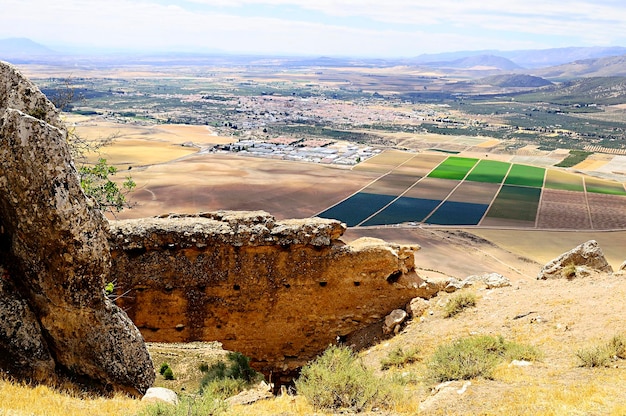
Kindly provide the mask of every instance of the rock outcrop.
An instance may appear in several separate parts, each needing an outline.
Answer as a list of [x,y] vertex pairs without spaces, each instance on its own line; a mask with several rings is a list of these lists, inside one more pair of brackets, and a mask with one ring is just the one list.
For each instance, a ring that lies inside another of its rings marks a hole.
[[147,341],[181,342],[202,340],[222,342],[225,348],[241,352],[251,357],[254,366],[266,374],[287,373],[303,365],[333,342],[371,324],[381,323],[386,315],[418,296],[430,297],[432,290],[414,271],[414,254],[419,247],[390,244],[381,240],[365,238],[346,245],[339,238],[346,228],[340,222],[320,218],[278,221],[265,212],[215,212],[190,216],[117,221],[111,222],[111,240],[114,274],[117,280],[116,293],[121,296],[118,302],[139,328]]
[[570,279],[588,275],[594,272],[613,272],[612,268],[607,261],[601,249],[595,240],[590,240],[582,244],[554,259],[545,265],[538,274],[537,279],[542,280],[557,278],[563,278]]
[[64,127],[54,107],[38,89],[10,65],[0,63],[0,273],[0,367],[15,377],[54,383],[59,375],[107,390],[119,390],[142,395],[154,381],[154,369],[140,333],[123,311],[105,297],[104,283],[110,280],[110,251],[107,238],[107,221],[99,211],[90,208],[91,204],[80,188],[79,180],[69,154]]

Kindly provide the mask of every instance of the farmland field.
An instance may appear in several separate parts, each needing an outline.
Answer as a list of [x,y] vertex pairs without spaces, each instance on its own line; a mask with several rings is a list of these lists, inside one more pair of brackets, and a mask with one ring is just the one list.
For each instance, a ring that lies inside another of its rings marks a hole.
[[543,186],[545,173],[545,169],[527,165],[513,164],[508,174],[504,183],[507,185],[516,185],[540,188]]
[[538,216],[538,228],[563,229],[591,229],[591,223],[590,215],[584,193],[564,190],[545,189],[543,193]]
[[623,185],[619,183],[606,181],[604,180],[593,178],[585,178],[585,184],[587,192],[594,193],[616,195],[626,195],[626,192]]
[[429,217],[424,221],[429,224],[448,225],[477,225],[490,205],[487,204],[482,204],[466,203],[451,201],[446,201]]
[[433,170],[429,175],[429,177],[434,178],[458,180],[462,180],[476,163],[477,159],[470,158],[454,157],[454,156],[448,158]]
[[[224,139],[212,135],[205,127],[181,126],[165,126],[150,129],[140,126],[120,127],[115,145],[104,148],[106,157],[123,172],[128,165],[138,186],[131,196],[136,207],[118,214],[120,219],[154,215],[165,212],[193,212],[217,209],[265,209],[280,218],[318,216],[340,219],[350,227],[361,226],[371,227],[405,223],[422,223],[432,225],[444,225],[562,229],[622,229],[626,227],[626,193],[622,184],[554,169],[545,169],[497,160],[445,155],[439,152],[418,152],[384,151],[350,169],[319,164],[283,161],[200,152],[198,148],[181,146],[185,137],[194,137],[194,143],[209,143]],[[113,126],[105,125],[84,130],[87,134],[101,137],[113,131]]]
[[466,180],[470,181],[490,183],[502,183],[510,167],[510,164],[502,162],[489,160],[481,160],[470,173],[466,179]]
[[487,217],[494,218],[508,219],[516,221],[525,221],[534,223],[538,208],[539,201],[541,194],[541,189],[530,187],[508,185],[504,185],[487,213]]
[[548,169],[546,175],[545,187],[549,189],[568,191],[582,192],[584,191],[583,180],[582,176],[569,173],[558,170]]
[[434,200],[404,197],[400,197],[389,206],[362,224],[368,226],[392,224],[408,222],[421,222],[442,202],[439,200]]
[[346,200],[334,206],[319,214],[320,217],[340,219],[349,226],[356,226],[375,212],[391,202],[394,198],[393,196],[373,194],[360,192],[352,196]]

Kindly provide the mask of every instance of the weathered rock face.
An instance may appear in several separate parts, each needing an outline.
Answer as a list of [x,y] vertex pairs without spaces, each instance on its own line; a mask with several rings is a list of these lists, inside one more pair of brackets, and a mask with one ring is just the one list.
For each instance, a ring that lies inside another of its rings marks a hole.
[[265,212],[218,212],[189,217],[112,221],[111,240],[114,276],[117,280],[120,307],[126,310],[148,341],[182,342],[200,340],[219,340],[227,349],[239,351],[251,357],[256,368],[266,373],[287,372],[301,366],[336,340],[370,324],[382,321],[386,315],[416,297],[432,295],[432,291],[414,272],[414,254],[418,247],[389,244],[377,239],[361,239],[348,246],[338,239],[345,229],[338,221],[319,219],[277,221]]
[[566,278],[570,279],[583,275],[588,275],[592,272],[613,272],[612,268],[608,263],[601,249],[595,240],[590,240],[563,254],[557,258],[546,264],[538,274],[537,279],[544,280],[554,278]]
[[67,147],[66,133],[54,107],[39,90],[10,65],[0,63],[0,269],[2,276],[0,287],[0,347],[2,368],[17,376],[29,379],[54,382],[58,374],[105,387],[136,393],[144,393],[154,380],[154,370],[140,333],[123,311],[109,301],[104,294],[105,281],[109,280],[110,254],[107,236],[107,222],[100,212],[90,209],[90,203],[83,193]]

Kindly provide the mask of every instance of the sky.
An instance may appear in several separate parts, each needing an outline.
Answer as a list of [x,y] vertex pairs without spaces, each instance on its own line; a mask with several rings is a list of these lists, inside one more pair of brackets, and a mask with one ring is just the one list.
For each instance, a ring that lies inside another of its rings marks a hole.
[[626,2],[622,0],[426,0],[105,0],[0,0],[0,38],[24,37],[57,50],[140,52],[211,52],[321,56],[410,57],[426,53],[494,49],[501,50],[542,49],[573,46],[626,46]]

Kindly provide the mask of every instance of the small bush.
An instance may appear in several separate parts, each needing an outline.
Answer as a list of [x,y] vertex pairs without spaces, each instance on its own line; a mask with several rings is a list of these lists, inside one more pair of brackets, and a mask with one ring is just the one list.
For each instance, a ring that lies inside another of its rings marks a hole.
[[209,368],[208,364],[206,363],[201,363],[198,368],[202,373],[208,372]]
[[390,392],[386,392],[383,388],[382,381],[378,379],[363,365],[349,347],[330,346],[321,356],[302,369],[300,376],[295,383],[298,393],[303,395],[317,409],[333,410],[346,409],[357,412],[369,409],[374,406],[383,407],[389,404]]
[[476,295],[472,293],[460,293],[453,297],[452,297],[445,307],[444,312],[444,316],[447,318],[452,317],[460,313],[468,307],[472,307],[476,305]]
[[222,361],[220,361],[210,366],[205,365],[201,367],[201,370],[206,369],[200,384],[200,391],[203,395],[205,391],[209,391],[216,396],[225,398],[237,394],[250,385],[260,380],[263,376],[250,367],[250,359],[241,353],[236,352],[232,352],[227,355],[228,364]]
[[457,340],[438,347],[429,362],[428,367],[429,377],[436,382],[455,380],[471,379],[477,377],[491,378],[494,369],[498,363],[505,359],[510,360],[516,359],[535,360],[540,358],[540,352],[532,347],[505,341],[503,337],[481,336],[476,336]]
[[175,379],[173,371],[171,367],[167,367],[164,372],[163,375],[166,380],[173,380]]
[[620,359],[626,359],[626,339],[621,335],[616,335],[609,341],[608,345],[612,352],[614,356]]
[[392,351],[391,351],[387,357],[381,360],[381,369],[386,370],[392,367],[399,367],[419,361],[420,359],[419,355],[420,351],[419,347],[415,346],[405,351],[400,347]]
[[165,362],[163,363],[162,363],[160,367],[159,372],[162,375],[164,375],[165,371],[169,368],[169,364]]
[[575,264],[574,263],[570,263],[563,268],[561,273],[564,277],[568,279],[572,279],[576,277],[577,273],[577,268]]
[[622,335],[616,335],[606,344],[578,350],[576,354],[579,360],[579,366],[592,368],[595,367],[609,367],[612,363],[618,359],[622,359],[626,358],[626,341]]

